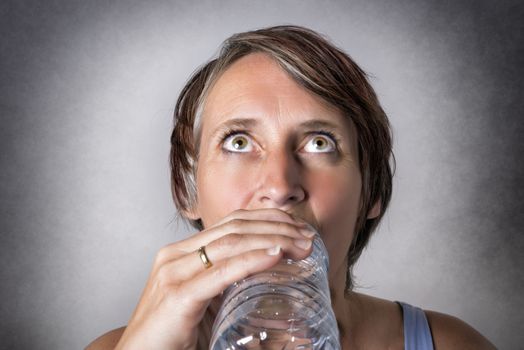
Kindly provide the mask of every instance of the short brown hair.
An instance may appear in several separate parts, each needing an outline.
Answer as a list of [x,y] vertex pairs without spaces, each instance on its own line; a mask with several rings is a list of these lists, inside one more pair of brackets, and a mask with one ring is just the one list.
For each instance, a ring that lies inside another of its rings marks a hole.
[[[179,212],[189,211],[196,202],[196,188],[195,179],[199,140],[199,125],[205,97],[214,83],[222,73],[238,59],[252,53],[265,53],[274,59],[297,83],[337,108],[354,123],[358,137],[359,164],[362,177],[362,187],[361,210],[358,216],[355,235],[347,255],[348,261],[348,273],[346,281],[346,292],[352,289],[352,267],[359,257],[383,215],[390,201],[392,190],[392,181],[394,158],[392,152],[392,139],[389,122],[365,73],[348,55],[317,33],[309,29],[297,26],[277,26],[235,34],[224,42],[218,56],[196,71],[184,87],[178,99],[174,114],[175,126],[171,136],[171,150],[170,154],[172,190],[174,200]],[[367,214],[378,200],[381,205],[381,213],[375,219],[367,219]],[[191,220],[191,224],[199,230],[203,229],[201,220]]]

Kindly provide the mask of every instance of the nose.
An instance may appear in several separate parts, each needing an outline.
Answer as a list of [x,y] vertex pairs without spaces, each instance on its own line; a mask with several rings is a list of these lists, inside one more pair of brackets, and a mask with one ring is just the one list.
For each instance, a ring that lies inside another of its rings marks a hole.
[[302,165],[292,152],[283,150],[270,153],[262,163],[259,172],[259,184],[257,194],[258,204],[264,208],[278,208],[282,210],[287,210],[306,199],[306,194],[302,182],[303,178],[302,169]]

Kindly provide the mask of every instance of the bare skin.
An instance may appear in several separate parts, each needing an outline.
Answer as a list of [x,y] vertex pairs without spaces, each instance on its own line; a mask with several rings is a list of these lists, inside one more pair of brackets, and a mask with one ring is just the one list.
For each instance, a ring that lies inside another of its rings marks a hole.
[[[342,337],[341,342],[342,350],[357,349],[364,349],[377,350],[381,349],[400,350],[404,349],[404,344],[401,312],[396,303],[362,294],[354,293],[354,297],[359,299],[360,307],[351,307],[354,313],[366,315],[361,321],[359,329],[355,329],[352,337]],[[472,349],[496,349],[493,345],[472,327],[460,320],[452,316],[432,311],[425,311],[432,333],[435,350]],[[121,327],[105,334],[93,341],[86,349],[93,350],[115,349],[116,345],[127,327]]]
[[[189,238],[169,245],[159,252],[141,298],[127,326],[108,333],[89,345],[87,349],[196,349],[198,339],[209,335],[209,323],[219,295],[228,285],[251,274],[274,266],[283,256],[299,260],[310,254],[312,233],[319,231],[330,255],[329,283],[333,292],[332,305],[341,329],[342,349],[403,349],[403,327],[401,310],[396,303],[356,293],[345,299],[346,254],[352,239],[360,207],[362,183],[358,160],[356,131],[350,121],[337,110],[297,85],[272,59],[262,54],[250,54],[234,63],[218,80],[207,97],[202,118],[201,138],[197,172],[197,203],[185,216],[192,219],[202,219],[205,229]],[[450,316],[427,312],[437,349],[494,348],[482,336],[463,322]],[[214,266],[206,270],[195,252],[203,245]],[[380,213],[381,207],[377,203],[366,216],[371,219]]]

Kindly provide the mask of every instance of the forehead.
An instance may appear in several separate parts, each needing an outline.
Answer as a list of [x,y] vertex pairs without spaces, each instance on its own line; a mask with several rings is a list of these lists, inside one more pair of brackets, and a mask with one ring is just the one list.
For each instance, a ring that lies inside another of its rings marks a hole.
[[345,117],[340,110],[328,103],[318,96],[310,92],[293,80],[274,59],[264,53],[254,53],[243,57],[234,63],[222,73],[208,93],[204,106],[202,115],[203,129],[209,129],[216,125],[233,118],[253,118],[268,122],[276,121],[280,124],[303,122],[313,119],[329,121],[341,128],[348,129],[353,129],[349,118]]

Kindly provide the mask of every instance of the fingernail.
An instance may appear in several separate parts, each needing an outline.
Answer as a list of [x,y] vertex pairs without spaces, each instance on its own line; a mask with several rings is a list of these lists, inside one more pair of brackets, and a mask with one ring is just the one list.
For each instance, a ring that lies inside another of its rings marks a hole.
[[281,249],[279,245],[278,245],[271,248],[267,249],[267,255],[274,256],[279,254]]
[[313,231],[309,228],[305,228],[300,230],[302,235],[303,235],[308,238],[312,238],[315,234],[315,231]]
[[302,249],[306,250],[310,248],[312,243],[311,240],[307,240],[298,239],[294,240],[294,244],[298,247]]

